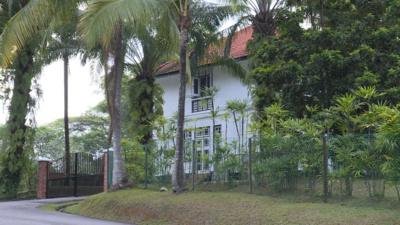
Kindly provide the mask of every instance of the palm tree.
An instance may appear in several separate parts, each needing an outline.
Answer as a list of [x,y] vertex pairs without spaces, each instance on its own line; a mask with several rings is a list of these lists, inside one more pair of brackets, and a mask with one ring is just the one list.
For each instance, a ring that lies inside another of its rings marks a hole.
[[[177,0],[171,2],[171,8],[170,12],[175,16],[175,22],[179,30],[179,84],[178,114],[175,159],[175,166],[172,178],[173,190],[176,194],[186,190],[184,179],[184,160],[183,156],[184,150],[184,134],[185,106],[186,84],[191,75],[201,64],[207,54],[213,54],[207,51],[207,48],[218,42],[218,28],[224,20],[233,14],[230,6],[226,6],[208,3],[202,1],[186,0]],[[227,60],[222,60],[223,63],[233,65],[231,61]],[[243,74],[244,72],[236,67],[238,73]]]
[[[250,21],[254,29],[254,34],[264,36],[274,36],[276,33],[277,24],[276,23],[276,17],[280,9],[286,4],[288,0],[227,0],[235,7],[233,8],[239,9],[242,14],[242,16],[239,21],[239,23],[247,23]],[[237,25],[232,27],[236,30]]]
[[[51,63],[55,61],[60,59],[63,61],[64,93],[64,130],[65,160],[65,173],[68,178],[70,174],[70,143],[69,126],[68,103],[69,105],[68,96],[68,87],[69,61],[70,57],[79,54],[81,51],[81,46],[80,42],[77,37],[76,28],[78,20],[78,9],[75,10],[71,10],[68,16],[68,22],[62,23],[59,21],[52,21],[59,27],[51,27],[46,33],[50,34],[46,46],[44,46],[44,56],[46,59],[46,63]],[[66,182],[70,181],[67,178]]]
[[177,128],[176,143],[177,147],[175,153],[175,166],[172,178],[173,192],[179,193],[185,190],[184,173],[184,128],[185,106],[186,85],[187,81],[188,63],[188,57],[189,29],[191,24],[190,21],[190,10],[192,2],[191,0],[178,0],[176,1],[172,1],[173,6],[178,19],[176,22],[177,26],[179,29],[179,68],[180,78],[178,106],[178,113]]
[[[239,155],[241,154],[241,150],[243,146],[244,140],[244,128],[245,112],[247,108],[247,103],[244,101],[236,100],[232,100],[227,102],[227,104],[226,108],[232,113],[238,137],[238,145],[239,145],[238,149],[238,153]],[[240,119],[241,121],[241,132],[240,132],[238,123]],[[240,117],[237,116],[240,115]]]
[[127,58],[130,62],[126,63],[128,68],[135,76],[129,83],[129,97],[131,120],[132,133],[140,140],[138,140],[146,149],[152,138],[154,129],[154,123],[157,117],[162,116],[162,89],[155,82],[155,77],[161,67],[160,65],[176,56],[176,42],[168,40],[169,35],[170,30],[165,31],[163,27],[160,27],[160,23],[153,22],[143,27],[137,27],[136,32],[131,36],[135,37],[129,43],[127,47]]
[[[109,84],[112,90],[112,110],[110,111],[112,122],[114,157],[113,183],[116,188],[124,186],[125,178],[124,168],[122,158],[120,154],[121,150],[120,143],[121,132],[120,115],[120,89],[124,62],[123,29],[123,23],[132,22],[134,24],[143,22],[145,18],[148,18],[155,9],[163,6],[163,1],[153,0],[93,0],[88,2],[86,13],[81,22],[82,34],[87,44],[91,47],[100,42],[106,51],[107,55],[113,55],[112,79]],[[63,21],[64,15],[72,10],[76,10],[81,3],[85,3],[88,1],[80,0],[37,0],[30,1],[9,21],[8,25],[0,37],[1,41],[0,50],[2,53],[2,64],[10,64],[16,55],[15,49],[21,49],[28,44],[28,40],[40,31],[49,27],[52,21]]]
[[4,67],[12,63],[14,58],[17,56],[19,50],[28,45],[30,40],[38,34],[38,32],[42,32],[52,27],[56,27],[62,24],[71,14],[71,12],[75,13],[80,3],[84,2],[84,0],[71,0],[67,1],[59,0],[26,0],[22,1],[10,1],[5,1],[7,6],[10,3],[18,5],[19,9],[9,20],[4,28],[2,33],[0,36],[0,51],[2,54],[1,63]]
[[[31,98],[30,94],[32,82],[35,77],[39,72],[43,64],[37,52],[38,48],[38,38],[29,38],[25,46],[14,53],[15,56],[10,64],[2,66],[2,76],[7,76],[12,77],[12,95],[10,99],[9,112],[9,117],[6,124],[7,129],[3,152],[0,164],[2,165],[0,174],[1,178],[1,184],[6,192],[12,197],[16,197],[21,178],[25,172],[26,166],[24,162],[28,161],[31,153],[29,148],[26,143],[29,139],[30,129],[27,119],[28,114],[32,111],[35,101]],[[0,1],[1,18],[6,20],[14,18],[14,16],[24,5],[28,4],[28,1],[16,1]],[[9,22],[0,24],[4,31],[9,29]]]
[[30,40],[37,35],[39,31],[50,37],[48,41],[48,45],[43,46],[46,48],[44,55],[44,63],[49,63],[57,59],[62,59],[64,63],[64,113],[65,159],[65,170],[67,177],[70,172],[70,155],[69,132],[68,105],[68,77],[69,57],[78,53],[76,46],[75,28],[78,16],[78,5],[82,0],[61,1],[41,0],[35,1],[26,1],[23,5],[8,22],[3,31],[0,37],[0,51],[2,54],[1,63],[5,66],[11,64],[16,56],[16,52],[21,49],[25,48]]
[[98,0],[93,0],[88,3],[88,7],[80,23],[80,27],[83,38],[89,47],[95,47],[99,42],[107,52],[112,55],[113,66],[111,67],[110,78],[106,84],[110,88],[111,92],[110,113],[112,129],[112,139],[114,154],[113,161],[113,189],[118,189],[126,187],[128,183],[126,172],[122,156],[121,141],[121,84],[125,66],[126,48],[127,44],[124,40],[124,29],[128,22],[135,24],[145,24],[149,18],[159,6],[160,2],[153,0],[112,0],[108,1]]

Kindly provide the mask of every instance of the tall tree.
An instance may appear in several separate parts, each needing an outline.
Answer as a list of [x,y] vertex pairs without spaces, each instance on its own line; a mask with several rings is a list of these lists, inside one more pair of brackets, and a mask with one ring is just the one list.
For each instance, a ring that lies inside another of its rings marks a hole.
[[74,34],[77,17],[78,7],[82,0],[61,1],[43,0],[36,0],[34,1],[26,1],[22,4],[17,4],[20,8],[8,22],[6,28],[2,33],[0,37],[0,51],[2,54],[1,63],[6,66],[12,63],[13,59],[17,56],[16,52],[29,44],[29,40],[36,36],[40,32],[50,36],[55,33],[59,33],[57,39],[53,38],[50,42],[53,47],[57,46],[57,50],[53,49],[45,53],[46,64],[54,60],[50,57],[57,56],[53,59],[62,59],[64,63],[64,98],[65,140],[65,153],[66,159],[65,172],[69,174],[70,160],[69,138],[68,103],[68,73],[69,57],[77,52],[72,53],[71,49],[76,50],[75,46],[71,46],[72,37]]
[[[114,154],[113,179],[113,188],[118,189],[126,187],[128,183],[126,172],[121,152],[121,83],[125,67],[126,43],[124,40],[124,27],[130,22],[134,24],[143,24],[147,22],[149,17],[153,14],[155,9],[159,7],[156,0],[112,0],[108,1],[96,0],[88,2],[88,7],[80,23],[81,31],[83,38],[90,47],[94,47],[97,43],[101,43],[104,49],[112,55],[113,64],[111,68],[110,76],[105,85],[110,88],[111,92],[110,113],[112,129],[112,138]],[[106,64],[109,61],[105,60]]]
[[[42,64],[36,52],[38,44],[37,40],[31,38],[26,45],[15,53],[16,56],[10,65],[6,66],[6,70],[11,71],[13,86],[9,109],[9,117],[6,125],[7,129],[3,154],[1,159],[2,169],[0,173],[2,186],[7,193],[12,197],[16,197],[21,178],[26,171],[24,171],[30,160],[30,155],[34,152],[30,152],[28,145],[28,137],[30,128],[28,125],[27,117],[35,102],[30,96],[32,81],[37,73],[39,72]],[[29,2],[27,1],[21,1],[17,2],[11,1],[1,1],[1,11],[7,13],[8,18],[12,19],[16,12],[17,12]],[[9,29],[8,23],[3,30]]]
[[136,27],[136,31],[133,35],[133,39],[128,46],[127,57],[130,62],[128,62],[128,69],[134,74],[134,78],[129,81],[129,87],[130,121],[131,131],[141,144],[147,148],[151,141],[155,129],[154,125],[156,118],[162,115],[162,90],[160,86],[155,83],[155,77],[160,69],[160,65],[172,59],[176,56],[176,42],[168,40],[171,30],[167,30],[162,27],[164,24],[152,22],[144,27]]
[[189,33],[190,23],[190,7],[193,1],[189,0],[180,0],[172,2],[177,10],[178,19],[177,23],[179,30],[179,78],[180,76],[179,85],[178,115],[177,126],[177,130],[176,143],[177,147],[175,153],[175,166],[172,178],[173,191],[176,193],[184,192],[185,188],[184,159],[184,128],[185,106],[185,101],[188,66],[188,60],[187,62],[188,54]]
[[[184,131],[185,109],[185,105],[186,87],[188,79],[196,67],[198,67],[203,63],[206,55],[211,53],[206,51],[210,46],[218,41],[217,31],[222,22],[227,18],[232,15],[230,7],[216,4],[208,3],[204,1],[182,0],[172,1],[171,11],[175,19],[171,22],[177,25],[179,32],[179,88],[178,113],[176,143],[175,160],[175,166],[172,178],[173,190],[176,194],[185,190],[184,171],[184,161],[183,157],[184,149]],[[237,69],[237,72],[244,72]],[[224,61],[226,65],[229,62]]]
[[[87,28],[82,33],[87,43],[92,46],[100,41],[106,50],[113,55],[114,65],[112,69],[114,91],[112,97],[113,109],[111,114],[113,115],[112,129],[114,138],[113,145],[115,149],[114,166],[115,172],[114,181],[115,187],[123,186],[124,175],[122,161],[120,154],[120,129],[119,112],[120,102],[119,97],[120,91],[119,86],[123,70],[123,61],[122,30],[122,22],[132,22],[136,23],[141,22],[152,14],[150,8],[155,8],[163,2],[153,0],[112,0],[108,1],[94,0],[88,2],[87,12],[83,18],[83,24],[90,24],[90,26],[82,26]],[[50,22],[54,20],[59,21],[57,18],[62,17],[65,12],[72,8],[76,9],[82,3],[87,1],[77,0],[66,1],[62,0],[37,0],[31,1],[10,20],[8,30],[2,34],[1,38],[2,42],[0,46],[0,50],[3,54],[2,61],[5,64],[10,63],[15,56],[15,51],[10,51],[10,49],[20,49],[27,45],[29,39],[43,29],[49,27]]]
[[261,110],[272,103],[280,102],[296,116],[301,117],[306,113],[307,106],[330,107],[334,102],[334,97],[363,86],[374,86],[379,90],[386,90],[386,96],[385,100],[391,104],[398,104],[399,89],[397,84],[399,77],[397,62],[399,45],[396,35],[399,31],[392,13],[391,8],[395,8],[395,3],[388,1],[331,1],[324,1],[323,20],[323,29],[305,28],[301,26],[304,16],[303,11],[284,12],[284,17],[278,21],[279,37],[271,37],[260,41],[257,48],[252,47],[253,61],[256,66],[252,72],[251,77],[256,85],[254,92],[254,101],[257,109]]
[[44,46],[44,56],[48,64],[61,59],[63,62],[64,94],[64,143],[65,167],[64,167],[66,175],[69,176],[70,170],[70,140],[69,117],[68,113],[69,103],[68,97],[69,95],[69,84],[68,80],[69,72],[69,62],[71,57],[80,53],[81,51],[81,45],[77,35],[76,28],[78,21],[78,10],[71,5],[71,8],[64,13],[66,17],[58,18],[60,21],[53,20],[51,25],[45,33],[50,34],[47,40],[47,45]]

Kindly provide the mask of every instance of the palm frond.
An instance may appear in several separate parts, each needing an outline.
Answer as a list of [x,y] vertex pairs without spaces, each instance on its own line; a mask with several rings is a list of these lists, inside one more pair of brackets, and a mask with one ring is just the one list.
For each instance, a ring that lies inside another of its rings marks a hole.
[[145,23],[150,20],[151,15],[154,15],[158,9],[169,1],[147,0],[92,0],[88,2],[88,7],[81,20],[79,26],[79,30],[82,35],[84,40],[89,47],[93,47],[100,42],[103,46],[108,47],[113,37],[114,29],[120,22],[133,24],[140,23]]
[[0,43],[1,63],[4,68],[8,65],[11,64],[13,60],[19,49],[23,48],[26,44],[36,33],[41,28],[46,26],[49,22],[53,4],[51,0],[32,0],[27,3],[28,4],[19,11],[7,22],[1,35],[0,36]]
[[250,19],[250,17],[248,16],[244,16],[240,18],[239,19],[236,23],[222,31],[223,35],[225,33],[227,33],[226,38],[224,50],[224,57],[229,57],[232,44],[234,36],[240,27],[241,28],[245,28],[243,27],[249,25]]
[[244,83],[246,83],[246,78],[247,72],[245,68],[237,61],[234,59],[227,57],[214,56],[213,59],[214,64],[222,67],[222,68],[227,70],[232,76],[237,77]]

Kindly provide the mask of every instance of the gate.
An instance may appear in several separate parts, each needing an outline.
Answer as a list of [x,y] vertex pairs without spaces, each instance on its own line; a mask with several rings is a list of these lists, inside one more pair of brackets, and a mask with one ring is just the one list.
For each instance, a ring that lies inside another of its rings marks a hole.
[[86,153],[72,153],[70,156],[70,164],[69,171],[66,170],[66,157],[61,158],[50,163],[49,165],[47,179],[47,198],[78,196],[85,196],[99,193],[103,191],[103,186],[104,162],[103,157],[98,157],[94,155]]

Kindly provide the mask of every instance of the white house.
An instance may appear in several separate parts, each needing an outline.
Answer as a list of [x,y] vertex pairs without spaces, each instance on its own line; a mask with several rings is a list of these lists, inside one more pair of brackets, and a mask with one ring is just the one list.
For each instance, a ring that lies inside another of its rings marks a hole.
[[[248,87],[226,69],[221,67],[210,64],[199,70],[198,74],[192,74],[192,78],[191,83],[187,85],[186,91],[185,112],[185,140],[196,140],[198,161],[197,166],[197,170],[203,172],[212,171],[213,167],[200,159],[212,154],[212,142],[213,132],[218,132],[223,140],[227,139],[228,141],[237,140],[238,136],[238,129],[242,133],[242,124],[238,121],[236,128],[232,114],[226,108],[227,101],[236,100],[245,101],[250,108],[251,106],[251,99]],[[166,63],[155,80],[163,88],[164,92],[163,98],[164,102],[163,109],[165,118],[171,118],[177,113],[178,107],[179,81],[179,76],[176,63]],[[252,36],[252,28],[248,27],[236,33],[232,41],[230,56],[238,61],[246,68],[248,64],[246,47],[248,42]],[[213,87],[218,90],[213,98],[200,90]],[[215,120],[215,127],[212,126],[211,108],[214,102],[214,109],[219,112]],[[247,117],[245,125],[243,128],[243,137],[247,137],[248,133],[247,129],[248,119]],[[230,115],[227,119],[226,115]]]

